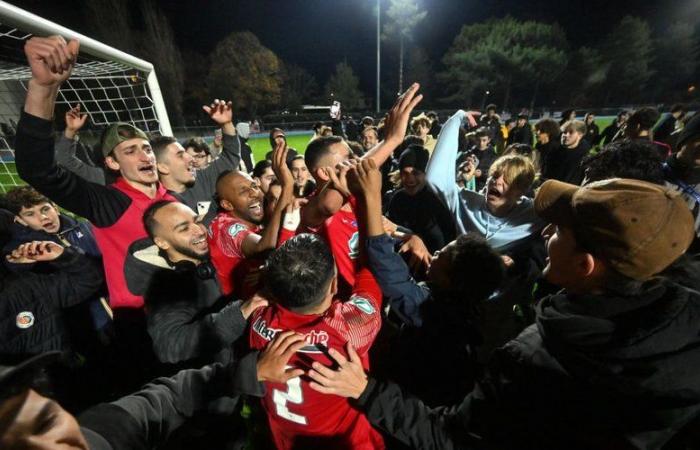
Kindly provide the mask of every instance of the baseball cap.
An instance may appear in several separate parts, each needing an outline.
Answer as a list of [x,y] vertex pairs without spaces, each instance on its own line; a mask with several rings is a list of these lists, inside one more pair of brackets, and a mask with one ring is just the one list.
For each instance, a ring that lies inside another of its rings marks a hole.
[[40,369],[63,359],[63,353],[59,351],[50,351],[29,358],[18,364],[9,366],[4,365],[0,365],[0,391],[4,397],[8,394],[12,395],[12,393],[18,392],[18,388],[24,388],[29,386],[28,380],[32,379],[31,375]]
[[105,157],[119,144],[130,139],[139,138],[149,140],[149,139],[145,132],[129,123],[119,122],[111,125],[104,131],[101,149],[103,156]]
[[620,273],[636,280],[645,280],[665,269],[688,249],[694,237],[694,220],[686,204],[678,193],[658,185],[638,180],[616,178],[592,183],[582,187],[550,179],[541,186],[535,197],[535,212],[548,222],[572,228],[578,241]]

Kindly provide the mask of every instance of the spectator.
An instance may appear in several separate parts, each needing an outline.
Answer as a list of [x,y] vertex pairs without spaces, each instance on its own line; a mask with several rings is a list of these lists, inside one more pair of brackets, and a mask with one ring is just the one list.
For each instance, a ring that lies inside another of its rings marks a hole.
[[251,128],[249,122],[239,122],[236,126],[236,131],[239,138],[241,153],[241,163],[238,169],[249,173],[253,171],[255,164],[255,160],[251,146],[247,143],[250,136]]
[[264,217],[263,200],[263,193],[251,176],[244,172],[232,171],[223,174],[217,182],[217,195],[220,211],[209,226],[208,238],[212,261],[223,293],[227,295],[233,293],[239,298],[248,299],[257,290],[257,280],[251,280],[246,276],[259,266],[261,254],[276,247],[282,213],[293,198],[293,178],[285,162],[287,154],[284,141],[280,141],[274,154],[273,169],[283,188],[282,195],[266,228],[260,227]]
[[469,154],[461,164],[459,165],[456,177],[458,186],[471,191],[476,191],[476,167],[478,166],[479,162],[478,158],[472,154]]
[[369,116],[364,116],[361,120],[360,125],[361,131],[365,129],[363,128],[371,127],[375,126],[375,121],[373,117]]
[[[279,333],[291,329],[305,335],[306,345],[290,361],[291,367],[307,367],[312,360],[330,363],[326,349],[341,349],[347,341],[357,347],[364,367],[368,367],[368,352],[381,328],[381,292],[368,268],[359,268],[349,301],[342,301],[336,297],[338,290],[337,272],[331,250],[318,236],[303,233],[287,241],[269,256],[264,277],[271,299],[270,305],[255,312],[251,318],[252,324],[249,335],[251,348],[262,349]],[[364,415],[358,413],[346,400],[336,396],[320,394],[309,388],[308,379],[296,377],[284,383],[266,383],[266,392],[263,402],[276,448],[283,450],[295,448],[323,447],[328,448],[383,448],[382,436],[369,425]]]
[[567,109],[562,112],[559,124],[560,127],[563,127],[564,124],[572,120],[576,120],[576,113],[575,109]]
[[651,141],[656,146],[661,158],[664,159],[670,155],[671,151],[671,147],[667,144],[655,141],[652,133],[652,129],[658,120],[660,114],[656,108],[648,107],[644,107],[637,110],[629,117],[624,133],[626,138],[630,139]]
[[377,129],[373,126],[368,126],[363,129],[360,134],[360,141],[365,151],[366,152],[370,150],[377,145],[379,141]]
[[693,237],[693,220],[682,199],[659,186],[635,180],[615,179],[581,188],[552,180],[544,183],[535,200],[537,212],[551,224],[544,230],[549,258],[543,275],[564,290],[541,301],[537,307],[537,322],[492,355],[483,380],[457,407],[432,409],[405,394],[394,384],[367,378],[355,352],[349,344],[346,356],[331,350],[337,370],[329,370],[316,362],[309,376],[316,382],[310,386],[322,392],[353,398],[353,404],[367,415],[371,423],[414,448],[465,448],[478,436],[480,446],[508,448],[660,448],[700,414],[700,387],[695,369],[700,362],[697,327],[694,319],[700,312],[700,297],[697,290],[698,278],[690,289],[658,274],[684,254]]
[[539,120],[535,125],[535,134],[537,142],[535,146],[537,153],[535,160],[535,165],[538,175],[544,176],[549,170],[547,166],[549,155],[560,151],[560,128],[555,120],[547,118]]
[[484,190],[479,193],[463,189],[459,190],[454,180],[457,133],[463,120],[473,120],[470,114],[460,110],[455,113],[444,125],[434,153],[427,167],[426,181],[441,201],[450,211],[456,223],[458,235],[475,232],[484,237],[495,250],[505,252],[535,235],[543,225],[534,213],[532,200],[522,196],[530,189],[534,179],[534,167],[528,159],[514,155],[501,157],[494,162],[489,170],[489,178]]
[[[271,149],[266,155],[265,159],[272,161],[274,149],[280,142],[284,142],[285,146],[287,145],[286,135],[285,135],[284,131],[279,128],[274,128],[270,131],[269,138]],[[287,164],[289,164],[294,157],[297,156],[297,151],[292,148],[288,148],[287,157]]]
[[664,185],[664,174],[662,166],[663,161],[660,157],[655,146],[648,141],[638,140],[621,140],[607,145],[597,154],[586,156],[582,162],[584,173],[583,185],[593,182],[614,178],[624,178],[640,180],[660,185]]
[[509,131],[507,142],[507,145],[510,145],[518,143],[527,145],[532,146],[533,141],[531,125],[529,123],[527,114],[519,114],[514,128]]
[[386,208],[386,215],[389,220],[398,225],[407,228],[419,236],[426,246],[431,254],[440,249],[455,238],[455,227],[450,214],[425,184],[425,172],[429,157],[428,152],[422,147],[413,145],[404,151],[399,159],[400,188],[396,190]]
[[591,147],[593,147],[597,143],[600,133],[598,125],[595,122],[595,114],[589,111],[584,117],[584,121],[586,128],[585,138],[588,142]]
[[431,123],[431,127],[429,133],[434,139],[438,139],[437,138],[441,129],[440,121],[438,114],[434,111],[429,111],[426,115]]
[[486,108],[486,114],[480,116],[479,124],[484,127],[489,131],[489,135],[495,147],[502,150],[505,139],[501,129],[501,122],[500,117],[497,113],[497,106],[494,104],[489,104]]
[[413,133],[414,134],[419,137],[423,140],[423,147],[427,149],[430,154],[434,151],[436,141],[429,133],[431,127],[431,123],[428,117],[424,114],[420,114],[412,119],[411,122],[410,127]]
[[190,138],[183,146],[187,153],[192,157],[194,169],[196,170],[200,170],[208,167],[212,160],[211,153],[209,147],[203,139],[199,138]]
[[315,189],[315,183],[311,178],[304,159],[304,156],[298,155],[291,160],[290,168],[294,181],[294,193],[295,197],[308,197]]
[[258,162],[253,170],[252,175],[253,178],[257,183],[261,191],[266,194],[272,182],[276,180],[275,172],[272,169],[272,164],[270,160],[265,159]]
[[622,137],[622,131],[624,128],[629,117],[629,112],[622,110],[618,114],[615,120],[607,127],[603,130],[599,136],[599,140],[596,144],[604,145],[612,142]]
[[583,137],[585,133],[585,124],[581,121],[575,120],[566,123],[562,128],[561,141],[561,146],[555,151],[549,151],[546,163],[546,172],[542,173],[542,179],[553,179],[573,184],[580,184],[583,179],[583,172],[581,166],[581,161],[588,153],[590,149],[590,145]]
[[665,115],[663,119],[653,128],[653,135],[656,140],[671,145],[671,135],[673,134],[681,128],[680,126],[687,113],[687,107],[683,104],[673,104],[669,113]]
[[[472,147],[471,147],[468,153],[475,156],[479,162],[475,172],[476,187],[475,191],[480,191],[485,185],[488,178],[488,172],[490,167],[497,158],[497,155],[495,149],[491,143],[491,139],[488,130],[484,128],[480,128],[476,131],[475,136],[477,143]],[[465,158],[461,155],[458,159],[457,164],[461,164]]]

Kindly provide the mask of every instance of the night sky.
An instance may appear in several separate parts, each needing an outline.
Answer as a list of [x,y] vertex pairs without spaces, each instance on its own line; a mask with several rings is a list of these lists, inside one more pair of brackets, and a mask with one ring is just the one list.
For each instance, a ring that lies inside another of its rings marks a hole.
[[[170,20],[180,46],[204,53],[211,51],[219,40],[232,31],[248,30],[254,32],[264,44],[275,52],[285,61],[301,65],[315,75],[322,85],[337,63],[346,59],[360,77],[362,88],[368,93],[374,89],[376,31],[375,0],[188,0],[170,1],[160,0],[159,4]],[[595,45],[624,15],[631,14],[647,19],[655,30],[661,30],[674,21],[700,17],[700,0],[536,0],[532,1],[514,0],[488,1],[466,0],[421,0],[421,4],[428,10],[428,17],[417,28],[413,42],[426,50],[434,62],[439,62],[462,25],[509,14],[518,18],[557,22],[563,27],[572,46]],[[86,31],[86,18],[81,12],[81,2],[76,0],[9,0],[13,4],[79,31]],[[389,1],[382,0],[382,10],[386,11]],[[396,70],[383,64],[383,70]],[[390,48],[383,44],[383,52]]]

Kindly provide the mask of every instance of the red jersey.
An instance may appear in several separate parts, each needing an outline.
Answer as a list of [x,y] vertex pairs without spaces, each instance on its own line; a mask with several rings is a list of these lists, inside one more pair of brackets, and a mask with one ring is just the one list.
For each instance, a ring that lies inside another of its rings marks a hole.
[[[362,269],[356,276],[356,283],[350,301],[342,302],[335,298],[328,311],[320,315],[304,315],[291,312],[276,304],[256,310],[252,315],[249,336],[251,348],[262,349],[281,331],[292,330],[305,335],[307,344],[290,359],[289,365],[309,370],[312,359],[328,366],[334,362],[327,354],[327,348],[333,348],[346,355],[345,346],[349,340],[361,358],[364,368],[368,370],[368,352],[381,327],[381,292],[374,278],[368,269]],[[382,437],[370,424],[364,414],[353,408],[345,398],[320,393],[310,388],[306,377],[297,377],[284,384],[266,382],[266,396],[261,400],[267,413],[276,449],[303,448],[310,443],[318,444],[318,439],[323,437],[328,449],[385,449]]]
[[238,298],[247,298],[255,292],[256,286],[249,286],[244,283],[245,277],[251,269],[257,268],[262,262],[256,258],[245,258],[242,249],[242,243],[249,234],[257,234],[261,231],[260,227],[250,227],[239,219],[231,216],[225,212],[221,212],[213,219],[208,229],[208,240],[211,260],[216,270],[222,292],[226,295],[234,292]]

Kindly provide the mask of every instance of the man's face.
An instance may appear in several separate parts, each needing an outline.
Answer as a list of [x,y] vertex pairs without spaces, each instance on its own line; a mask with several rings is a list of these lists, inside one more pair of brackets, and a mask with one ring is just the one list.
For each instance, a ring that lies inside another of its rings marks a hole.
[[30,449],[56,449],[60,450],[77,449],[88,450],[88,446],[74,417],[67,412],[56,402],[40,395],[33,390],[27,390],[4,401],[0,405],[0,426],[7,424],[7,428],[0,428],[0,448],[9,450]]
[[524,127],[527,122],[527,119],[523,118],[518,118],[517,121],[517,126],[521,128]]
[[361,143],[366,151],[371,149],[378,143],[378,139],[376,131],[372,129],[367,129],[362,132],[361,139]]
[[309,178],[309,174],[305,162],[302,158],[292,160],[290,170],[294,179],[295,184],[298,186],[304,186]]
[[412,167],[405,167],[400,170],[400,174],[402,186],[407,193],[411,195],[415,194],[421,190],[425,184],[425,173]]
[[50,234],[54,234],[58,232],[60,228],[60,222],[59,213],[56,207],[48,201],[28,208],[23,206],[17,217],[18,222],[36,231],[44,231]]
[[260,177],[255,178],[259,185],[263,193],[267,193],[269,189],[271,183],[277,179],[271,167],[267,167],[264,171]]
[[171,261],[175,262],[185,259],[200,261],[205,260],[209,254],[209,250],[205,227],[194,211],[184,204],[178,202],[174,202],[159,209],[153,217],[157,225],[154,231],[154,240],[159,247],[166,251]]
[[574,130],[574,129],[570,127],[566,128],[562,131],[561,140],[563,146],[569,148],[575,148],[579,143],[583,135],[579,132]]
[[451,255],[457,241],[452,241],[440,250],[436,251],[432,256],[430,265],[427,270],[426,273],[427,280],[433,285],[442,290],[448,290],[451,284],[449,277],[451,262]]
[[488,109],[487,112],[487,116],[490,118],[494,117],[496,115],[496,111],[493,109]]
[[486,150],[488,147],[490,142],[490,138],[487,136],[480,136],[478,140],[478,146],[481,151]]
[[414,131],[419,137],[425,138],[427,135],[429,131],[429,127],[427,126],[422,122],[419,124],[415,126]]
[[126,180],[136,184],[149,185],[158,182],[158,174],[156,166],[156,160],[150,144],[146,139],[136,138],[119,143],[113,150],[113,156],[107,156],[104,161],[110,169],[119,171],[121,176]]
[[194,168],[198,170],[204,169],[209,165],[211,161],[211,157],[207,153],[202,151],[198,151],[193,147],[188,147],[186,150],[188,154],[192,157],[193,161]]
[[264,197],[264,210],[266,220],[269,220],[272,216],[275,208],[280,197],[282,192],[282,187],[278,184],[270,186],[267,192]]
[[547,252],[546,266],[543,270],[543,275],[548,282],[564,288],[576,286],[579,276],[573,269],[574,264],[581,252],[577,249],[577,245],[573,230],[567,227],[559,226],[550,223],[541,233],[545,240]]
[[[317,164],[316,169],[325,167],[331,167],[336,168],[341,163],[348,160],[350,157],[351,151],[348,145],[344,142],[338,142],[330,145],[326,154],[320,158]],[[317,184],[325,181],[323,180],[316,179],[317,174],[317,170],[314,170],[313,175]]]
[[535,130],[535,135],[537,142],[543,144],[547,144],[549,141],[549,135],[540,130],[536,129]]
[[523,193],[508,184],[502,174],[494,173],[494,175],[489,177],[487,181],[486,199],[487,205],[491,211],[499,209],[505,209],[509,206],[513,206],[519,200]]
[[160,161],[158,162],[158,166],[161,173],[166,174],[176,183],[188,187],[192,187],[195,183],[195,171],[194,158],[184,149],[180,143],[175,142],[167,146]]
[[242,172],[238,172],[233,175],[228,177],[220,195],[222,200],[222,206],[233,215],[243,220],[255,224],[261,224],[264,217],[263,201],[264,196],[256,181],[248,174]]

